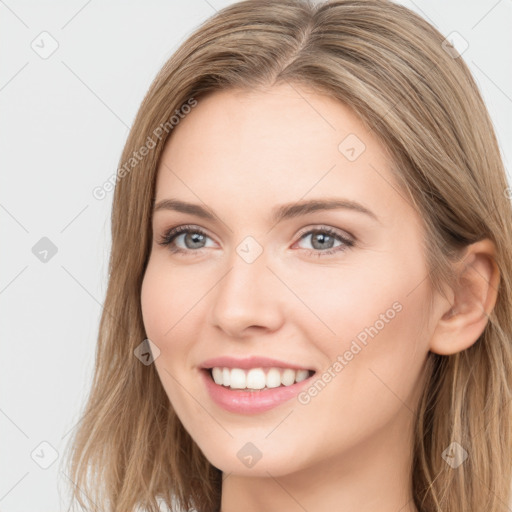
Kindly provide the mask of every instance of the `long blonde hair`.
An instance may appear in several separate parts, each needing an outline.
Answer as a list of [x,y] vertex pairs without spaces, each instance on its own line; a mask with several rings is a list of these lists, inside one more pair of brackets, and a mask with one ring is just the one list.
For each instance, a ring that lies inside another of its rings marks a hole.
[[[89,510],[124,512],[138,509],[156,512],[163,501],[171,510],[195,508],[199,512],[219,511],[223,473],[209,463],[176,416],[153,365],[143,365],[133,352],[146,337],[140,306],[141,285],[150,252],[152,236],[151,221],[156,174],[162,149],[174,126],[168,119],[208,93],[223,89],[253,89],[281,83],[298,84],[330,96],[351,107],[366,126],[376,134],[393,157],[395,176],[408,192],[424,222],[426,254],[432,288],[442,292],[442,284],[455,284],[452,264],[466,245],[489,237],[497,247],[496,261],[501,275],[497,301],[482,335],[470,348],[451,356],[428,354],[428,376],[417,413],[410,482],[419,512],[499,512],[508,501],[511,481],[511,461],[512,219],[506,176],[493,126],[475,82],[462,58],[443,44],[444,36],[412,11],[386,0],[340,0],[314,5],[305,0],[247,1],[229,5],[202,24],[167,61],[148,90],[130,132],[120,160],[112,210],[112,239],[108,287],[99,329],[94,378],[90,394],[70,444],[69,471],[73,499]],[[448,466],[441,454],[454,441],[467,451],[468,459],[456,469]],[[150,148],[136,166],[125,166],[142,146]]]

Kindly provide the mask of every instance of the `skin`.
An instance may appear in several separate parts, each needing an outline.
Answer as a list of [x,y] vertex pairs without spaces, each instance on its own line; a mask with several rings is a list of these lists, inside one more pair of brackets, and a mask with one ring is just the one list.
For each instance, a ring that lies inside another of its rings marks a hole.
[[[203,205],[215,213],[216,221],[169,210],[158,210],[152,217],[154,240],[142,287],[141,301],[146,334],[161,351],[155,363],[161,382],[181,422],[210,462],[224,472],[221,511],[320,511],[331,510],[397,512],[415,512],[410,485],[411,444],[414,412],[423,384],[425,362],[429,351],[451,355],[472,345],[483,330],[496,299],[498,271],[493,259],[494,247],[488,239],[470,246],[462,263],[453,270],[465,273],[464,287],[435,296],[430,316],[426,316],[429,293],[426,262],[421,246],[422,221],[395,182],[385,148],[346,105],[298,86],[282,85],[256,91],[221,91],[208,96],[174,129],[162,156],[157,176],[156,202],[171,198]],[[397,301],[402,309],[354,356],[307,405],[293,399],[269,411],[254,415],[234,414],[219,408],[210,398],[197,368],[205,359],[221,355],[240,357],[263,355],[317,369],[319,376],[349,349],[355,337],[382,317]],[[280,204],[327,197],[355,200],[374,212],[378,220],[357,212],[343,209],[319,211],[273,224],[269,221],[271,209]],[[189,224],[207,233],[201,248],[183,234],[173,244],[187,252],[178,255],[158,242],[169,228]],[[313,255],[344,244],[337,238],[315,244],[309,229],[330,227],[356,243],[330,255]],[[367,148],[352,162],[337,148],[348,134],[356,134]],[[253,263],[247,263],[235,249],[247,236],[251,235],[264,251]],[[236,454],[249,441],[263,454],[256,464],[247,468]]]

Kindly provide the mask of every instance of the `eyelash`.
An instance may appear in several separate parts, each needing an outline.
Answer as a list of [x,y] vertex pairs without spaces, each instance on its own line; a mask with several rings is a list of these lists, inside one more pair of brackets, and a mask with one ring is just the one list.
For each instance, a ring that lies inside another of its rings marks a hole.
[[[355,242],[341,235],[336,231],[328,227],[322,227],[308,230],[300,235],[299,240],[301,240],[308,235],[320,233],[326,234],[341,241],[343,245],[331,249],[323,250],[305,249],[308,254],[317,257],[321,257],[344,251],[351,248],[355,245]],[[203,248],[195,250],[178,248],[172,245],[176,237],[184,233],[197,233],[209,238],[210,238],[202,229],[189,225],[184,225],[179,227],[168,229],[157,243],[160,245],[167,246],[172,253],[187,253],[192,252],[199,253]]]

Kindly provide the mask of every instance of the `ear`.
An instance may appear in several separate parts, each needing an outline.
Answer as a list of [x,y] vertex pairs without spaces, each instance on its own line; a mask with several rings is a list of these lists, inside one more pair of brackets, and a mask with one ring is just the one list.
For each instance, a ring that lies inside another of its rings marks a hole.
[[442,355],[450,355],[465,350],[476,342],[484,330],[490,314],[496,303],[500,278],[499,270],[495,260],[496,249],[494,244],[490,239],[485,239],[468,246],[464,256],[455,266],[454,270],[459,277],[456,289],[450,289],[451,301],[445,302],[430,342],[430,351]]

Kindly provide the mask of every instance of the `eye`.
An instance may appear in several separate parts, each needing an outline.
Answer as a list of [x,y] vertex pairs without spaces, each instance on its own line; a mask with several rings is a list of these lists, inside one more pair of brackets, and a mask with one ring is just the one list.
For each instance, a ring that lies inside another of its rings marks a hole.
[[[199,252],[198,250],[204,248],[205,239],[211,238],[203,231],[195,226],[185,225],[168,230],[158,242],[161,245],[168,246],[170,251],[174,253]],[[177,247],[176,242],[180,237],[185,244],[185,248]]]
[[[311,250],[307,249],[308,254],[320,257],[343,251],[354,246],[355,242],[329,227],[321,227],[319,228],[311,229],[301,235],[300,241],[310,238],[312,246],[317,250]],[[338,246],[333,246],[336,240],[340,242]]]

